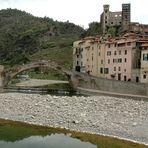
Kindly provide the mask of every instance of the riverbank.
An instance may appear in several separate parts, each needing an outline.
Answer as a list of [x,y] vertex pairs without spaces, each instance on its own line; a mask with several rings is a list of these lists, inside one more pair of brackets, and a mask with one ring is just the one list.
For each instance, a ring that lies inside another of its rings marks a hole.
[[135,100],[112,97],[102,96],[79,97],[73,96],[74,97],[63,96],[65,97],[57,96],[46,95],[30,94],[7,93],[5,94],[0,94],[0,118],[8,119],[46,126],[52,127],[56,127],[67,128],[73,130],[92,133],[99,134],[101,133],[107,135],[111,135],[147,144],[148,146],[148,102],[143,100]]

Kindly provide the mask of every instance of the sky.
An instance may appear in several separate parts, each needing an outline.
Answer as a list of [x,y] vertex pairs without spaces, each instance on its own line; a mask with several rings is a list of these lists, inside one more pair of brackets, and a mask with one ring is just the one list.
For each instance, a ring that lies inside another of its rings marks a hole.
[[25,11],[32,14],[32,15],[41,17],[45,17],[53,18],[54,20],[66,22],[67,21],[74,23],[81,26],[85,28],[87,28],[89,23],[95,21],[99,22],[100,20],[100,14],[102,13],[104,4],[109,4],[110,6],[110,11],[121,11],[122,3],[131,3],[131,21],[134,22],[138,22],[144,24],[148,24],[148,19],[147,2],[148,0],[0,0],[0,9],[13,8],[14,8]]

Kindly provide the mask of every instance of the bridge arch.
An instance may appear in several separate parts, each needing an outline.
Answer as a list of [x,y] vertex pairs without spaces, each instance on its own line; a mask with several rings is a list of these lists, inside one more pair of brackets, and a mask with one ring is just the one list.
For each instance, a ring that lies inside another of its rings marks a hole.
[[53,69],[58,71],[64,75],[66,75],[69,81],[70,81],[70,78],[72,73],[71,71],[66,69],[60,65],[52,61],[53,62],[49,61],[36,61],[38,62],[34,62],[22,65],[18,65],[6,70],[5,75],[4,82],[4,86],[7,86],[9,83],[15,76],[24,71],[26,71],[30,69],[45,67]]

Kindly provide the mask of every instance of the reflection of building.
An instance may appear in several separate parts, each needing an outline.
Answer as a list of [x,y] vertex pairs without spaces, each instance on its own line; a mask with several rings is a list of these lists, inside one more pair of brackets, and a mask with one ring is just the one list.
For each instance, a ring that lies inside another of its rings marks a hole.
[[111,26],[112,27],[119,27],[123,30],[121,31],[125,31],[129,29],[129,27],[131,19],[130,20],[131,16],[130,4],[122,4],[122,11],[111,12],[109,9],[109,5],[104,5],[104,10],[102,14],[101,15],[100,20],[102,29],[102,33],[105,34]]
[[148,39],[146,38],[140,38],[136,34],[132,33],[130,34],[125,34],[124,36],[116,38],[113,38],[105,40],[98,38],[92,37],[88,37],[78,41],[74,42],[73,59],[73,68],[77,71],[90,74],[91,75],[104,78],[125,81],[129,81],[146,83],[148,79]]

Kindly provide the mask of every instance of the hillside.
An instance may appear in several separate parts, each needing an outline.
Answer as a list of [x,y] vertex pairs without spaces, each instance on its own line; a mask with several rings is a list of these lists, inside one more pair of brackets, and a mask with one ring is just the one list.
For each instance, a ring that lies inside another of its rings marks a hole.
[[0,64],[11,65],[26,63],[29,61],[34,60],[51,59],[56,61],[62,64],[65,64],[65,66],[71,66],[72,60],[72,45],[73,41],[77,40],[84,32],[83,28],[72,23],[66,22],[62,22],[54,21],[53,19],[45,17],[43,18],[35,17],[32,15],[23,11],[18,10],[14,9],[9,9],[5,10],[1,10],[0,13]]

